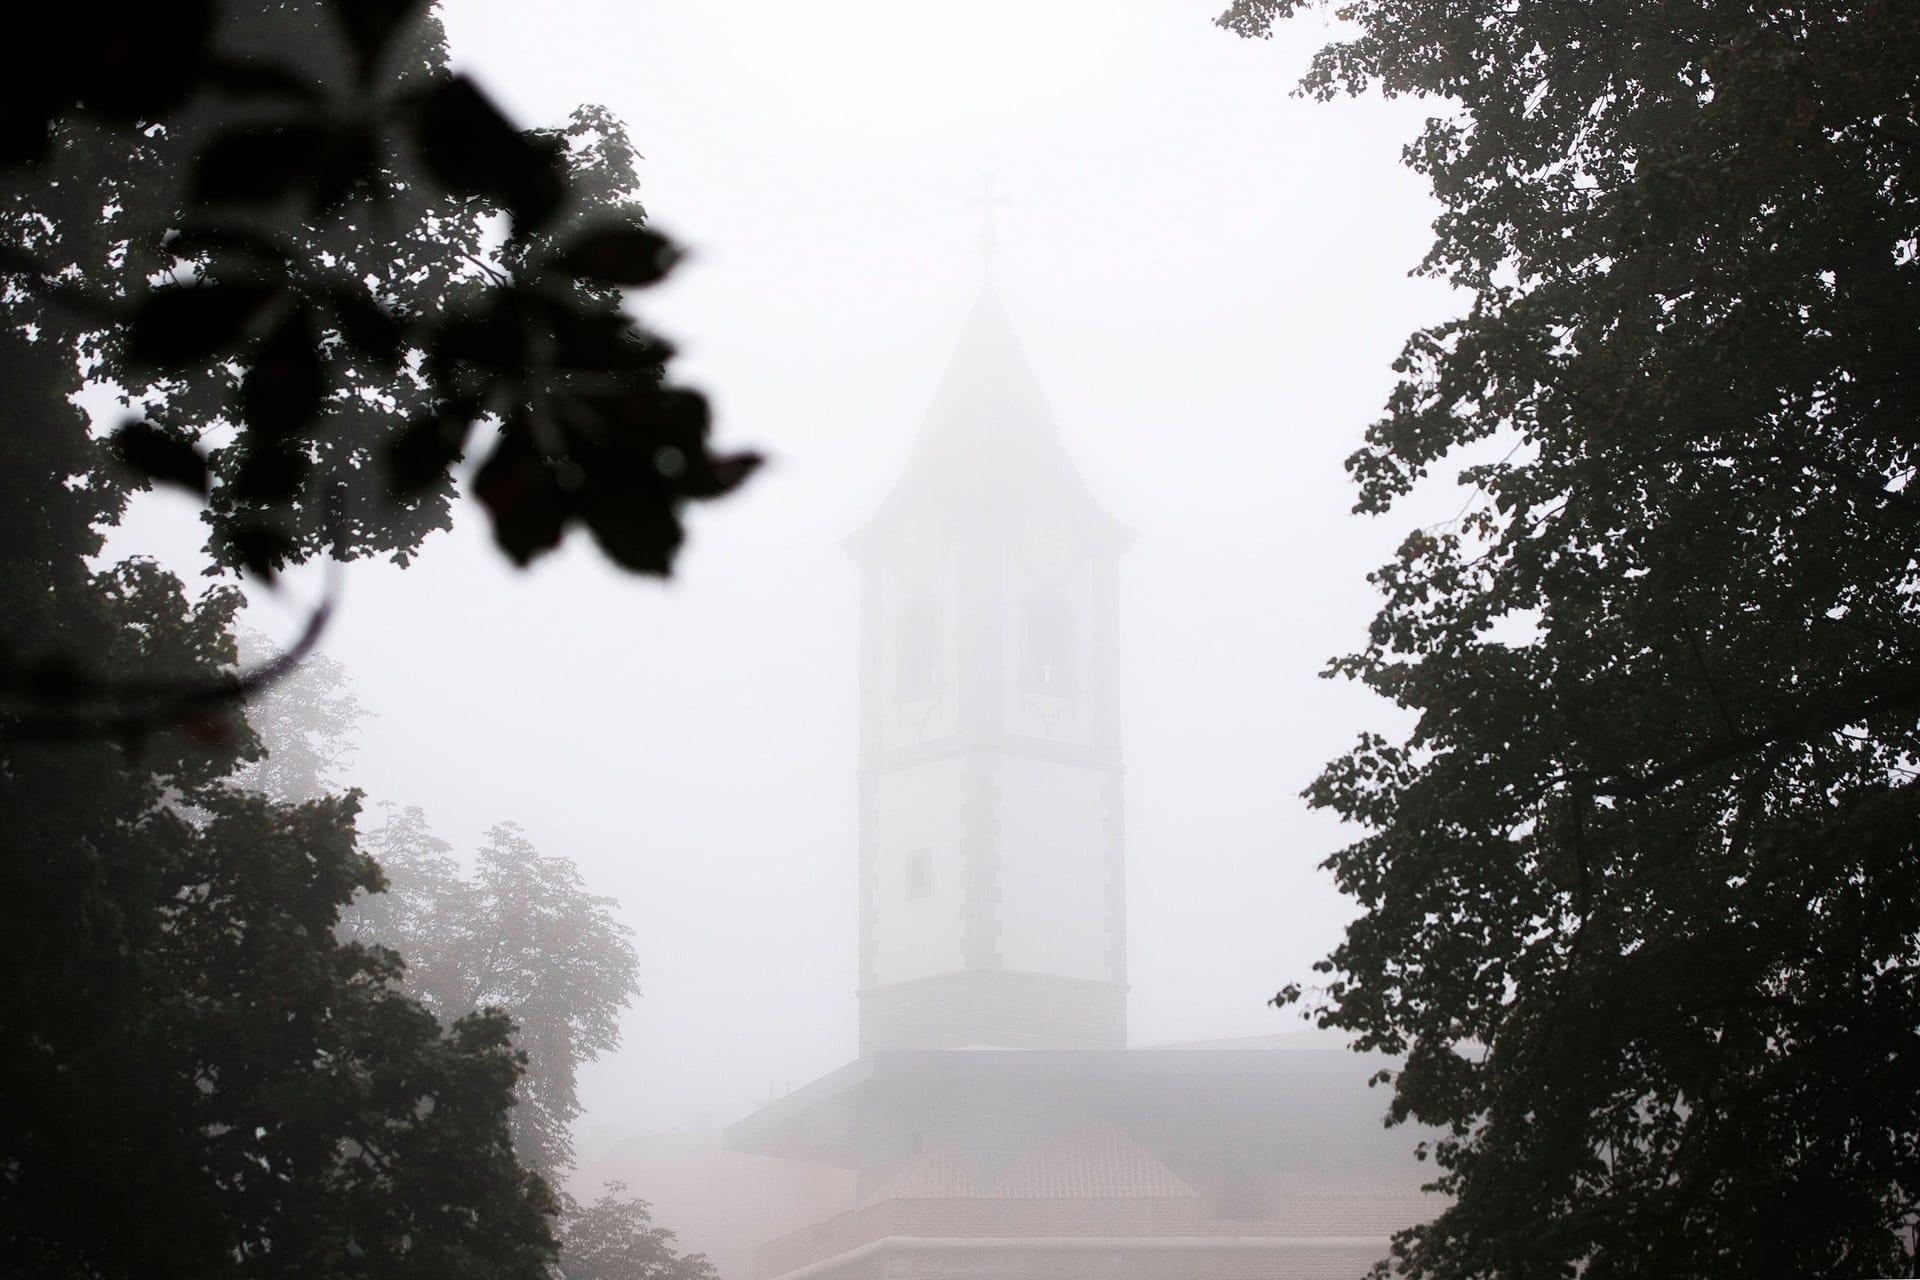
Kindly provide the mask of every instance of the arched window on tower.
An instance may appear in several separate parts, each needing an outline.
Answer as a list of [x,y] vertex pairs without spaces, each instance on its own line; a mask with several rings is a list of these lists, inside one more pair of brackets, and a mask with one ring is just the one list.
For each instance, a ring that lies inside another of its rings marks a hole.
[[1074,618],[1068,603],[1058,595],[1036,594],[1027,597],[1023,611],[1021,669],[1022,685],[1024,692],[1068,696],[1077,693],[1077,674],[1075,668]]
[[917,597],[906,602],[898,617],[896,676],[896,694],[901,697],[921,697],[939,692],[944,686],[944,660],[939,602],[929,597]]

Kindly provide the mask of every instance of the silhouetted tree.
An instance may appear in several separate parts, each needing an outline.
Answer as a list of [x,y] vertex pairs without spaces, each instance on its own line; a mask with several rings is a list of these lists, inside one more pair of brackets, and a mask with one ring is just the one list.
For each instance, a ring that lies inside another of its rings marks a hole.
[[[662,379],[670,348],[621,311],[622,290],[654,284],[673,266],[675,248],[642,224],[630,141],[605,110],[584,107],[563,130],[517,131],[470,80],[447,71],[443,34],[418,4],[359,0],[254,0],[216,8],[188,6],[157,54],[123,67],[124,84],[84,58],[50,59],[34,75],[72,82],[15,86],[0,140],[31,161],[0,170],[3,296],[11,321],[125,391],[134,416],[114,434],[114,455],[132,476],[201,493],[215,563],[267,575],[313,556],[411,558],[425,534],[448,523],[454,470],[479,430],[486,448],[471,483],[505,552],[526,564],[581,522],[617,564],[665,574],[681,540],[680,507],[731,490],[758,459],[713,454],[704,399]],[[98,30],[137,31],[151,24],[141,5],[83,0],[70,8]],[[18,685],[49,638],[14,634],[0,673]]]
[[[1920,511],[1909,486],[1920,459],[1920,6],[1876,0],[1806,4],[1655,0],[1519,5],[1491,0],[1354,0],[1344,38],[1319,53],[1302,87],[1319,98],[1370,89],[1435,98],[1436,113],[1405,154],[1442,205],[1424,270],[1472,296],[1466,314],[1411,337],[1385,414],[1350,461],[1364,512],[1383,512],[1433,468],[1477,440],[1507,454],[1464,471],[1481,497],[1454,526],[1414,533],[1375,579],[1387,600],[1362,651],[1332,664],[1419,716],[1405,741],[1368,735],[1309,789],[1310,800],[1367,830],[1326,864],[1362,907],[1308,1007],[1366,1047],[1404,1054],[1391,1111],[1449,1129],[1433,1150],[1454,1206],[1394,1245],[1413,1276],[1878,1275],[1910,1273],[1920,1193],[1920,653]],[[1237,0],[1221,22],[1256,36],[1306,0]]]
[[[236,589],[221,583],[197,594],[144,560],[92,565],[133,491],[159,481],[203,495],[215,570],[271,574],[315,555],[409,557],[449,516],[453,469],[478,431],[486,443],[473,485],[507,554],[524,564],[583,522],[617,564],[663,574],[680,539],[680,505],[727,491],[754,463],[711,453],[701,398],[663,383],[667,348],[620,312],[620,289],[657,281],[673,258],[632,201],[631,150],[615,120],[589,109],[561,131],[521,133],[467,79],[450,74],[439,27],[415,4],[354,0],[171,4],[77,0],[38,13],[51,27],[0,88],[0,384],[7,388],[8,467],[0,468],[0,804],[10,889],[0,906],[0,1255],[10,1273],[82,1277],[393,1277],[537,1280],[556,1264],[553,1192],[516,1154],[509,1121],[522,1062],[500,1012],[441,1021],[401,988],[397,957],[335,936],[342,908],[383,881],[354,839],[355,797],[276,802],[229,784],[260,750],[230,702],[264,682],[234,675]],[[135,416],[103,443],[71,400],[90,377],[118,383]]]
[[[229,788],[223,780],[258,749],[244,725],[211,719],[147,728],[136,748],[88,736],[64,742],[21,738],[0,725],[0,804],[9,886],[0,911],[0,1253],[12,1274],[87,1277],[542,1277],[554,1253],[551,1192],[516,1159],[508,1118],[519,1068],[505,1015],[482,1014],[445,1027],[400,989],[392,955],[335,940],[335,922],[355,893],[380,886],[379,868],[355,847],[352,797],[286,806]],[[145,560],[92,571],[99,517],[121,499],[109,483],[49,483],[49,466],[85,479],[93,448],[83,416],[61,396],[71,361],[0,327],[0,351],[16,465],[0,469],[0,615],[83,654],[93,677],[128,689],[148,680],[206,681],[237,658],[231,627],[238,591],[217,585],[189,602],[179,581]]]

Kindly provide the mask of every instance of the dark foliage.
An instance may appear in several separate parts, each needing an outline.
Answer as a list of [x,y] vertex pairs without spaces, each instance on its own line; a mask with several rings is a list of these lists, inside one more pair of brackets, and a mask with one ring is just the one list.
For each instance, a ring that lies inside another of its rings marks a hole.
[[[0,1271],[91,1280],[282,1277],[544,1280],[557,1264],[557,1197],[515,1150],[514,1093],[527,1060],[496,1010],[440,1018],[406,990],[396,955],[337,937],[342,910],[385,882],[355,838],[355,796],[276,802],[231,785],[237,770],[267,768],[238,706],[303,653],[236,677],[232,585],[189,593],[150,561],[93,565],[131,493],[155,481],[203,495],[215,568],[269,575],[314,555],[408,557],[449,518],[454,466],[471,445],[518,486],[483,485],[503,546],[523,563],[583,520],[624,566],[665,573],[680,537],[680,506],[737,484],[753,459],[714,457],[696,395],[662,385],[668,350],[621,315],[619,286],[659,275],[672,254],[639,238],[630,149],[616,120],[584,109],[564,131],[520,133],[447,66],[438,26],[416,5],[350,0],[154,5],[78,0],[39,13],[52,56],[27,56],[0,91],[0,379],[7,389],[8,467],[0,470],[0,806],[11,889],[0,907]],[[100,440],[71,400],[89,378],[113,380],[128,393],[129,422]],[[324,779],[326,743],[288,776]]]
[[[214,559],[267,576],[313,555],[411,557],[424,534],[447,523],[453,466],[475,447],[483,456],[476,488],[505,552],[525,564],[582,522],[619,565],[664,574],[682,537],[680,507],[733,489],[754,469],[752,455],[714,455],[701,397],[661,381],[670,349],[622,314],[619,288],[655,284],[672,265],[672,246],[640,225],[630,149],[616,120],[585,110],[566,131],[519,131],[469,79],[448,73],[439,29],[418,4],[254,3],[188,9],[139,60],[49,59],[9,92],[5,157],[19,162],[1,189],[11,309],[126,390],[146,421],[121,432],[119,458],[135,475],[203,490]],[[95,1],[60,9],[86,31],[139,31],[154,7]]]
[[[1387,412],[1350,463],[1365,511],[1382,511],[1462,445],[1488,439],[1513,451],[1465,473],[1483,497],[1455,529],[1415,533],[1375,579],[1387,599],[1363,651],[1333,664],[1419,716],[1406,742],[1366,736],[1308,794],[1368,832],[1327,863],[1362,908],[1311,1007],[1367,1047],[1405,1053],[1392,1110],[1451,1130],[1434,1151],[1454,1207],[1396,1242],[1397,1260],[1415,1276],[1910,1275],[1920,1189],[1920,622],[1920,525],[1910,485],[1920,458],[1920,7],[1878,0],[1802,4],[1648,0],[1563,4],[1356,0],[1350,38],[1319,53],[1305,91],[1431,95],[1441,108],[1406,154],[1443,206],[1425,270],[1471,293],[1467,314],[1410,338]],[[1250,35],[1306,6],[1298,0],[1240,0],[1221,22]]]
[[[0,807],[12,889],[0,903],[0,1175],[0,1252],[12,1274],[89,1277],[542,1277],[554,1253],[551,1193],[516,1159],[508,1118],[519,1067],[504,1016],[482,1015],[445,1027],[399,989],[392,955],[335,941],[335,921],[356,893],[381,884],[378,867],[354,846],[352,798],[280,806],[227,788],[223,777],[258,751],[250,731],[223,705],[142,733],[135,747],[90,737],[58,744],[0,731]],[[190,603],[178,581],[144,560],[93,572],[99,525],[125,500],[80,413],[63,398],[76,373],[64,351],[4,329],[0,340],[17,465],[0,472],[0,607],[8,623],[85,655],[93,676],[120,685],[209,683],[236,660],[231,625],[239,593],[217,586]],[[67,699],[72,682],[48,679],[54,700]]]

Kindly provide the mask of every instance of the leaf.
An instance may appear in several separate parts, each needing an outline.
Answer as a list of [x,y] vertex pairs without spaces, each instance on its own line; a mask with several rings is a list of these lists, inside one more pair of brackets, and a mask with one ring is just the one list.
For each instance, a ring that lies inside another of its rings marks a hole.
[[[56,64],[70,59],[81,64],[79,71],[63,68],[61,73],[88,108],[127,120],[150,118],[170,111],[197,88],[205,71],[214,23],[213,0],[182,0],[162,5],[122,3],[100,5],[67,0],[73,10],[66,21],[93,19],[108,29],[75,31],[81,39],[67,49],[54,43],[45,47]],[[84,47],[85,58],[76,55]]]
[[0,89],[0,149],[0,164],[14,165],[31,163],[43,156],[49,140],[51,123],[61,104],[52,95],[36,91],[45,86],[14,82]]
[[141,303],[130,326],[126,357],[130,364],[167,367],[202,360],[232,349],[247,325],[279,291],[277,287],[263,284],[215,284],[191,286],[170,286],[155,291]]
[[749,451],[733,454],[710,456],[705,470],[706,482],[699,490],[688,490],[693,497],[711,498],[726,495],[743,484],[765,464],[765,456],[758,453]]
[[433,364],[442,371],[450,371],[466,364],[497,372],[525,370],[531,357],[527,328],[526,308],[516,291],[510,289],[490,290],[491,306],[480,312],[457,315],[443,324],[433,340]]
[[545,308],[545,318],[555,343],[555,363],[560,366],[601,371],[645,371],[655,377],[671,352],[664,344],[649,342],[628,317],[615,310],[595,310],[572,306]]
[[653,491],[657,485],[644,485],[637,494],[630,487],[616,483],[599,483],[592,487],[583,505],[585,520],[597,543],[616,563],[631,571],[665,577],[670,573],[674,557],[684,540],[684,531],[673,504],[664,495]]
[[130,421],[114,432],[109,442],[114,457],[148,480],[180,486],[204,497],[208,493],[209,471],[206,459],[192,442],[142,421]]
[[222,491],[243,502],[270,503],[290,497],[297,493],[311,464],[306,454],[289,443],[255,437],[247,441],[232,478]]
[[32,275],[45,275],[45,266],[34,255],[12,244],[0,244],[0,274],[13,275],[23,274]]
[[663,443],[650,461],[670,479],[681,496],[694,499],[709,499],[723,496],[745,482],[764,462],[759,454],[714,455],[707,446],[711,423],[711,411],[703,394],[680,388],[664,388],[653,397],[651,430]]
[[667,275],[682,255],[676,246],[664,236],[642,227],[614,226],[589,230],[570,241],[556,257],[557,264],[580,278],[609,284],[636,287],[652,285]]
[[28,698],[45,703],[72,703],[87,695],[97,683],[70,655],[56,655],[34,661],[19,669],[13,683]]
[[282,530],[258,521],[247,521],[235,525],[226,532],[225,540],[234,560],[247,570],[270,582],[287,563],[296,546],[294,539]]
[[492,516],[496,542],[517,565],[523,566],[560,543],[572,503],[559,482],[554,467],[535,450],[527,423],[521,414],[503,428],[499,441],[474,478],[474,494]]
[[162,250],[174,260],[191,260],[227,251],[267,263],[280,263],[289,255],[289,249],[258,230],[230,226],[198,225],[168,231],[161,243]]
[[564,194],[562,154],[559,144],[552,139],[538,139],[518,131],[467,76],[456,76],[415,99],[414,116],[417,144],[423,161],[436,179],[457,193],[491,196],[504,204],[524,228],[543,222],[557,210]]
[[325,377],[311,314],[304,307],[287,316],[262,343],[244,377],[241,390],[241,413],[248,426],[271,436],[284,436],[309,423],[318,413],[325,391]]
[[236,96],[286,98],[313,105],[323,104],[326,99],[326,90],[293,67],[286,64],[252,57],[215,57],[208,66],[206,80],[208,86]]
[[422,0],[333,0],[333,8],[361,66],[363,76],[370,75],[377,68],[382,56],[399,32],[418,19],[427,6]]
[[310,184],[330,141],[328,128],[302,121],[230,132],[213,140],[203,151],[195,174],[194,199],[207,203],[264,203],[282,199]]
[[429,487],[446,476],[449,468],[463,457],[474,415],[462,409],[449,409],[408,424],[390,440],[387,450],[390,489],[398,496],[410,496]]
[[364,127],[352,127],[333,131],[319,158],[311,180],[312,206],[317,213],[336,210],[349,201],[357,191],[371,188],[378,180],[380,169],[380,145],[372,134]]
[[364,286],[356,282],[336,285],[328,291],[328,300],[342,336],[354,350],[368,357],[389,372],[397,367],[404,338],[404,327]]

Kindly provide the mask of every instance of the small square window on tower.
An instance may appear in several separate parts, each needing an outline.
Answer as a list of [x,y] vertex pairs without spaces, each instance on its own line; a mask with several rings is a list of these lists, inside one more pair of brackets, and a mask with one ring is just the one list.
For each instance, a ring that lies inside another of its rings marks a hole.
[[905,861],[905,881],[906,897],[910,899],[929,897],[932,889],[931,852],[923,849],[909,852]]

